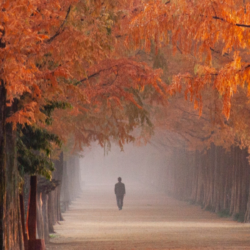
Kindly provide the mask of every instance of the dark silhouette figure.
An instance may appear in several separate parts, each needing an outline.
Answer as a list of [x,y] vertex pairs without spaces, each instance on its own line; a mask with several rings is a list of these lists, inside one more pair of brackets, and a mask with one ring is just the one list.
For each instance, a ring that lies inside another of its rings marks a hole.
[[118,183],[115,184],[115,191],[114,189],[116,196],[117,201],[117,205],[120,211],[121,209],[122,211],[123,204],[123,200],[125,193],[125,184],[121,182],[122,178],[120,176],[118,179]]

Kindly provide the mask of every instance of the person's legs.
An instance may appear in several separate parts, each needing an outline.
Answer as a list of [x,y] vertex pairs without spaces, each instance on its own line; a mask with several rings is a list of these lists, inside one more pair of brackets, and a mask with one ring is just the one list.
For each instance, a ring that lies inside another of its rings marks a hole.
[[120,207],[122,210],[123,204],[123,200],[124,196],[121,196],[120,199]]
[[117,196],[116,195],[117,205],[120,210],[120,197],[118,195]]
[[122,209],[123,203],[123,196],[116,196],[117,201],[117,205],[120,210]]

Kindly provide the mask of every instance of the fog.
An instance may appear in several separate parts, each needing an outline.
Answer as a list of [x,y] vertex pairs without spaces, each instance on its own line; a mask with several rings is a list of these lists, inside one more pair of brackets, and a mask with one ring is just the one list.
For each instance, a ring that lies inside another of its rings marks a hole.
[[[123,151],[121,151],[120,147],[116,145],[112,145],[111,151],[104,153],[104,149],[98,145],[94,144],[85,152],[83,152],[83,156],[80,160],[82,185],[103,185],[114,184],[117,180],[118,177],[122,177],[123,182],[143,185],[145,182],[153,184],[154,182],[154,175],[157,175],[157,170],[161,169],[168,164],[168,154],[163,154],[162,150],[149,143],[140,147],[132,144],[125,145]],[[148,174],[153,178],[148,181]],[[151,174],[147,173],[151,170]]]
[[[152,249],[162,250],[171,249],[249,249],[250,240],[249,235],[250,225],[236,222],[229,218],[220,218],[217,214],[192,204],[199,193],[203,197],[202,189],[198,190],[203,180],[203,175],[199,175],[201,166],[207,167],[206,163],[211,163],[211,155],[202,154],[197,158],[197,152],[188,151],[182,139],[175,134],[170,132],[161,133],[158,130],[146,145],[137,146],[131,143],[124,146],[123,152],[118,145],[112,144],[111,150],[105,153],[103,148],[94,143],[81,154],[80,163],[82,191],[77,190],[77,198],[71,201],[69,208],[63,215],[64,221],[54,227],[60,237],[53,239],[53,243],[56,248],[48,248],[52,250],[73,248],[79,250],[85,249],[94,250],[114,249],[119,250],[128,250],[135,249],[139,250]],[[126,186],[126,194],[122,203],[118,202],[119,196],[114,194],[114,187],[118,177],[122,177],[122,181]],[[205,181],[210,176],[204,171]],[[214,180],[212,175],[212,184],[208,187],[214,187]],[[73,175],[73,180],[78,179],[79,175]],[[67,248],[62,248],[64,243]],[[216,185],[215,190],[219,190]],[[217,193],[212,190],[212,194]],[[179,146],[183,146],[181,150]]]

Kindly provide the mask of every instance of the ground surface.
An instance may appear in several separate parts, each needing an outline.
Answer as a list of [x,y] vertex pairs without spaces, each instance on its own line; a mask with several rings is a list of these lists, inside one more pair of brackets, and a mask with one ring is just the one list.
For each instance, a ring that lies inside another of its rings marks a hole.
[[250,225],[235,222],[230,219],[220,218],[215,214],[203,210],[199,207],[175,200],[163,194],[127,185],[127,193],[124,200],[124,207],[122,211],[119,211],[116,206],[115,197],[113,193],[113,186],[86,187],[81,196],[71,206],[69,211],[63,214],[65,220],[55,227],[57,235],[46,248],[49,250],[161,250],[174,249],[185,250],[189,249],[196,250],[200,249],[205,250],[224,249],[228,250],[245,249],[250,249]]

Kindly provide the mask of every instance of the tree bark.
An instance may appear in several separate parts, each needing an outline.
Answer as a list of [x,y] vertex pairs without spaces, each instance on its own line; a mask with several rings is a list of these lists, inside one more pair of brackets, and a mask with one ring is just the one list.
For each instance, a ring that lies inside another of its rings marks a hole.
[[21,220],[20,207],[19,196],[19,192],[18,188],[19,184],[16,153],[16,135],[12,128],[11,124],[6,124],[6,117],[16,111],[17,106],[17,102],[15,100],[11,107],[6,108],[6,91],[5,86],[3,81],[0,81],[0,250],[6,250],[10,249],[15,250],[23,249],[23,242]]
[[36,220],[37,222],[36,215],[37,211],[36,210],[36,202],[37,184],[37,176],[31,176],[30,181],[30,200],[29,205],[28,222],[28,230],[29,240],[35,240],[36,238]]
[[24,248],[26,250],[28,250],[28,240],[26,231],[25,222],[25,213],[24,204],[23,193],[19,195],[20,204],[21,220],[22,230],[23,234]]
[[5,140],[6,132],[5,128],[6,110],[6,89],[5,89],[3,81],[1,81],[0,90],[0,250],[5,250],[6,243],[5,238],[5,228],[6,206],[6,138]]

